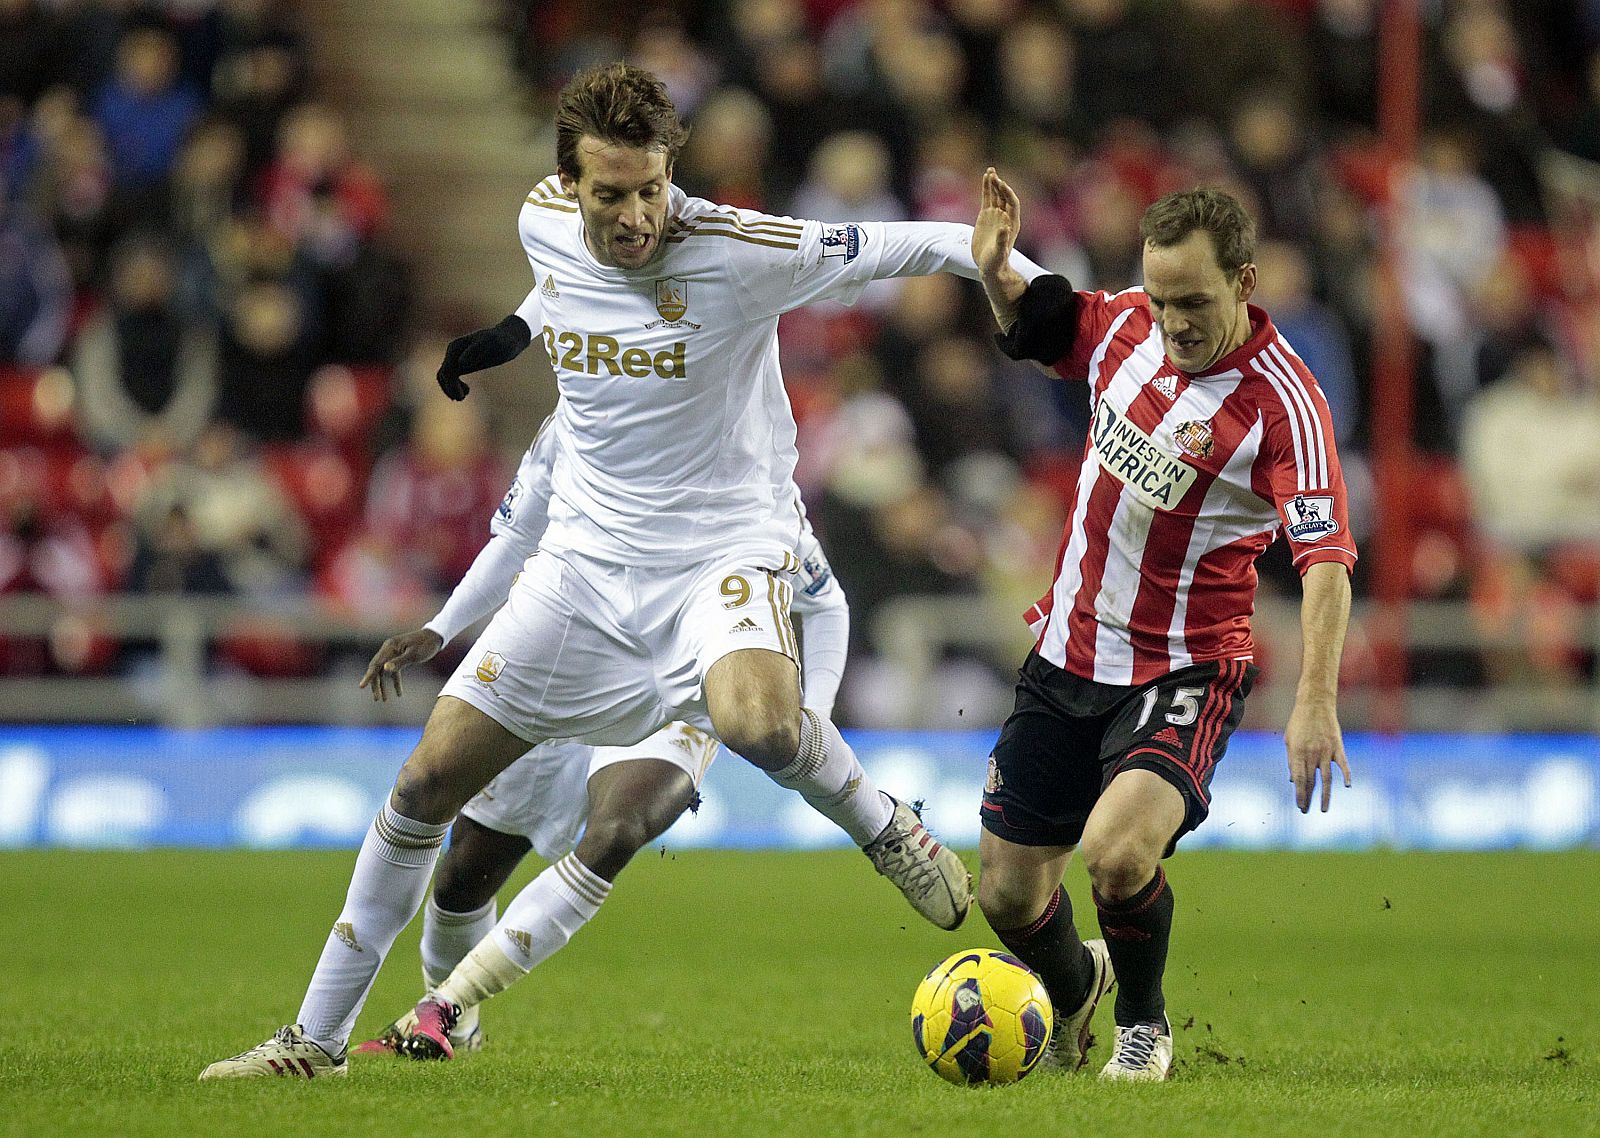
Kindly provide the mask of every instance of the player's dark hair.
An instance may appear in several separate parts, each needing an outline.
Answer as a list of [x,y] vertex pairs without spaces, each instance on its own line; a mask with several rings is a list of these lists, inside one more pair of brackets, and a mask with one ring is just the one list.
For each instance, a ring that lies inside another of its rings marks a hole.
[[576,179],[580,174],[578,140],[585,135],[610,143],[664,151],[670,170],[688,137],[664,84],[652,73],[621,61],[588,68],[576,75],[560,92],[556,116],[557,170]]
[[1209,233],[1219,266],[1231,278],[1236,277],[1245,265],[1251,263],[1254,256],[1256,233],[1255,223],[1237,199],[1223,191],[1201,188],[1167,194],[1150,206],[1141,220],[1140,233],[1145,242],[1157,247],[1167,247],[1180,243],[1197,230]]

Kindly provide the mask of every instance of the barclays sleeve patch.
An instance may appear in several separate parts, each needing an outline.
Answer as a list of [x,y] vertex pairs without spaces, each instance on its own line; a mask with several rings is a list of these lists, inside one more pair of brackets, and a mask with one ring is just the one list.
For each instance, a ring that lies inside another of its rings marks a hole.
[[827,561],[818,555],[805,558],[802,564],[801,574],[806,583],[801,591],[814,598],[826,590],[832,579],[831,568]]
[[849,264],[859,255],[864,239],[861,227],[856,223],[838,225],[825,225],[820,239],[824,257],[842,257],[845,264]]
[[497,511],[497,516],[504,521],[509,521],[512,517],[515,506],[523,491],[521,481],[518,477],[511,484]]
[[1318,496],[1298,495],[1285,505],[1285,512],[1290,521],[1285,530],[1292,540],[1304,543],[1314,542],[1338,532],[1340,524],[1333,518],[1334,498],[1330,495]]

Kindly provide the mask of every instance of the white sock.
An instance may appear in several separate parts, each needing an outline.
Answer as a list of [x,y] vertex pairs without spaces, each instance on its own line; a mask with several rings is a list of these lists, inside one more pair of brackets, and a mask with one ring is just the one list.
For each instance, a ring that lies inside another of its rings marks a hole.
[[336,1057],[344,1051],[356,1018],[388,950],[419,909],[449,824],[427,824],[397,814],[386,801],[362,843],[343,908],[326,942],[296,1019],[308,1037]]
[[[475,945],[492,931],[496,922],[496,903],[493,898],[479,909],[465,913],[455,913],[440,909],[431,895],[424,909],[424,925],[421,943],[422,972],[426,991],[433,991],[448,978],[453,970]],[[478,1028],[478,1008],[474,1006],[464,1009],[451,1033],[453,1037],[464,1039]]]
[[796,758],[787,767],[767,774],[779,785],[799,792],[811,806],[845,830],[858,846],[866,846],[883,832],[893,815],[893,802],[879,790],[862,768],[856,756],[832,722],[807,707],[802,710],[800,747]]
[[502,991],[565,945],[584,924],[594,917],[612,887],[570,853],[536,876],[511,902],[492,932],[467,954],[435,993],[467,1009]]

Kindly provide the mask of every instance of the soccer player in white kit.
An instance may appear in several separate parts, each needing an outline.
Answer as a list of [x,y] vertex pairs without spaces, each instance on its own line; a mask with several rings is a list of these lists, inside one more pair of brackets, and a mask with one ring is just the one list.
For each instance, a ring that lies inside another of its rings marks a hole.
[[[519,224],[537,286],[517,312],[496,326],[452,342],[438,378],[453,399],[468,394],[460,375],[508,361],[539,334],[550,356],[562,396],[551,429],[555,449],[549,527],[503,606],[448,684],[361,848],[345,904],[326,942],[297,1019],[262,1045],[208,1067],[201,1077],[343,1075],[348,1037],[384,955],[420,906],[443,839],[461,806],[533,744],[554,738],[627,746],[675,719],[707,731],[842,827],[923,916],[942,928],[956,928],[970,907],[970,877],[958,858],[924,829],[910,808],[879,792],[829,719],[802,705],[794,635],[788,616],[801,516],[791,498],[795,429],[778,365],[778,315],[822,298],[851,301],[870,280],[947,271],[977,279],[968,226],[944,223],[822,223],[760,214],[687,197],[670,182],[674,158],[687,136],[659,79],[620,62],[581,73],[562,93],[557,116],[557,174],[534,187]],[[528,969],[503,951],[478,960],[468,1003],[502,990]],[[1013,268],[1029,281],[1044,270],[1013,253]],[[569,883],[575,892],[599,887],[593,875]]]
[[[435,873],[421,940],[422,972],[428,993],[445,985],[455,967],[486,937],[496,935],[504,952],[524,941],[540,946],[538,964],[560,949],[594,915],[621,870],[639,850],[662,834],[691,804],[720,744],[691,725],[674,722],[630,748],[554,742],[540,744],[505,770],[463,807]],[[375,654],[360,684],[385,701],[391,683],[399,696],[401,668],[430,659],[470,625],[500,607],[524,561],[534,554],[547,524],[553,437],[543,430],[524,456],[508,493],[491,520],[492,537],[438,614],[419,629],[388,638]],[[824,716],[831,714],[848,652],[849,605],[808,522],[803,522],[793,611],[801,617],[804,703]],[[440,1038],[416,1030],[419,1018],[410,1011],[356,1051],[441,1059],[482,1045],[477,1005],[467,1005]],[[494,897],[530,848],[553,863],[513,900],[498,924]],[[591,874],[606,883],[606,890],[575,890],[571,883]]]

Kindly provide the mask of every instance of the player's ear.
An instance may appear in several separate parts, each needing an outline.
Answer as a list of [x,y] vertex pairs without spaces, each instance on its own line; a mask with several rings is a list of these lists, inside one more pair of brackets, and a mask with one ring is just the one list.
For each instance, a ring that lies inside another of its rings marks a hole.
[[558,169],[558,177],[563,193],[570,198],[577,198],[577,177],[573,172],[563,169]]
[[1257,280],[1256,266],[1252,263],[1247,263],[1240,269],[1236,285],[1237,300],[1242,303],[1249,301],[1255,291]]

